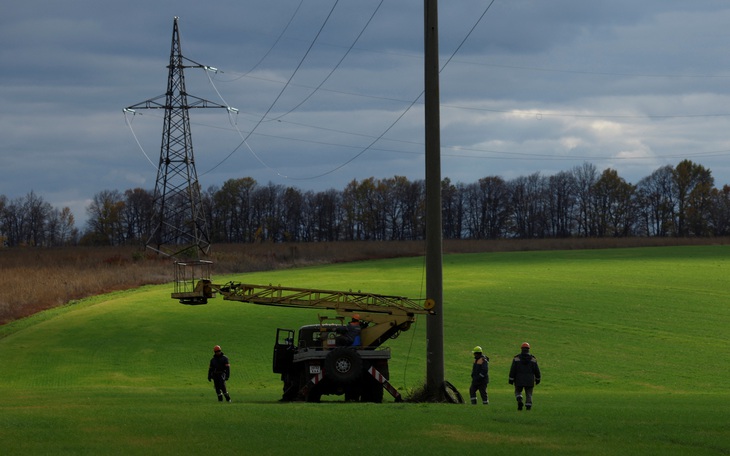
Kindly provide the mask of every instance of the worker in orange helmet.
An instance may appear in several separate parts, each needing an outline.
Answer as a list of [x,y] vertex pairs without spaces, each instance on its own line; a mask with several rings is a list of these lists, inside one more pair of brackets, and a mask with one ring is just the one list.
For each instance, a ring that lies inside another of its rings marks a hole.
[[362,321],[359,313],[354,313],[351,318],[351,321],[346,325],[338,327],[336,331],[337,331],[336,343],[338,347],[361,347],[361,334],[362,328],[368,324]]
[[228,357],[224,355],[219,345],[217,345],[213,348],[214,354],[209,364],[208,377],[208,382],[213,381],[216,393],[218,397],[218,401],[222,402],[225,396],[226,402],[231,402],[231,399],[227,389],[226,382],[230,376],[230,363]]
[[[535,385],[541,383],[541,374],[536,357],[530,353],[530,343],[524,342],[521,346],[521,353],[515,356],[513,359],[509,375],[509,384],[514,385],[515,389],[515,395],[517,402],[518,410],[522,410],[523,406],[529,411],[532,407],[533,390]],[[526,395],[524,402],[522,394],[523,389]]]
[[362,327],[361,322],[361,318],[358,313],[353,314],[350,322],[347,328],[347,334],[348,338],[351,342],[351,346],[357,347],[361,345],[361,333]]

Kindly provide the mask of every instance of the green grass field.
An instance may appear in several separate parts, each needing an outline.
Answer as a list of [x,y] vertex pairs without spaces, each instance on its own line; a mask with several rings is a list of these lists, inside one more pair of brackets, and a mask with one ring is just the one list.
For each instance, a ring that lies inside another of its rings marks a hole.
[[[387,394],[383,404],[342,403],[342,397],[324,396],[322,404],[278,403],[282,386],[270,367],[276,327],[294,328],[317,321],[317,310],[265,307],[216,299],[204,306],[183,306],[170,299],[171,286],[152,286],[85,300],[0,327],[0,454],[239,454],[264,455],[349,453],[361,455],[529,454],[544,455],[730,455],[730,330],[730,246],[598,250],[448,255],[444,257],[445,376],[467,397],[473,345],[481,345],[490,359],[490,406],[394,402]],[[425,286],[423,257],[344,264],[215,278],[218,283],[230,280],[297,287],[356,290],[423,298]],[[421,386],[425,377],[425,323],[424,319],[392,342],[391,383],[404,394]],[[535,390],[534,410],[518,412],[507,380],[509,365],[521,342],[529,340],[543,372],[543,381]],[[219,343],[232,361],[231,404],[219,403],[206,377],[212,346]]]

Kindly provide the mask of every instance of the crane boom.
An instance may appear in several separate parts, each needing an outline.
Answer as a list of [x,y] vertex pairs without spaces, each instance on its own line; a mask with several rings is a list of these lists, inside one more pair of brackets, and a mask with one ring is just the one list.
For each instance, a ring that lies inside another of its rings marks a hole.
[[429,310],[407,297],[382,295],[377,294],[360,292],[297,288],[268,285],[256,285],[231,282],[221,287],[216,287],[226,300],[242,301],[256,304],[292,307],[304,307],[321,308],[346,312],[366,311],[373,313],[398,314],[428,314]]

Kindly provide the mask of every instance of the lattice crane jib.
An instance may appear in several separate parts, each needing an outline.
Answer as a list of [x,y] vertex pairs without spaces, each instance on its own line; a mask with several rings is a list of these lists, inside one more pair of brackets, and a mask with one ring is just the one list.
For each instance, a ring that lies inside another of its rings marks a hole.
[[128,107],[124,110],[133,112],[138,109],[164,109],[164,116],[160,155],[154,192],[154,219],[146,246],[160,253],[173,257],[198,258],[202,255],[207,255],[211,245],[202,199],[201,188],[196,170],[189,116],[190,108],[229,108],[223,105],[189,95],[185,87],[184,68],[210,68],[183,57],[178,24],[178,17],[174,17],[172,41],[168,72],[167,90],[165,94]]

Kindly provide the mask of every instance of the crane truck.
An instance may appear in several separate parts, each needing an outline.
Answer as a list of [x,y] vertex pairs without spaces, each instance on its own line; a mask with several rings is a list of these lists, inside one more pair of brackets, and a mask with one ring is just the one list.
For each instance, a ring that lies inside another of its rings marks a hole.
[[[422,305],[406,297],[381,295],[361,292],[295,288],[267,285],[256,285],[234,282],[218,285],[211,282],[209,275],[210,262],[198,260],[193,262],[176,262],[175,289],[171,296],[184,304],[204,304],[218,293],[226,300],[263,305],[334,310],[335,316],[319,316],[319,323],[299,327],[297,338],[293,329],[277,328],[273,356],[273,372],[280,375],[283,383],[282,401],[296,401],[319,402],[323,395],[345,395],[345,400],[380,403],[386,390],[398,402],[403,400],[402,395],[390,384],[388,363],[391,357],[390,349],[382,345],[388,340],[396,338],[400,333],[409,329],[419,315],[433,314],[433,303],[426,299]],[[343,336],[346,331],[347,321],[354,317],[361,322],[359,341],[353,345],[352,341]]]

